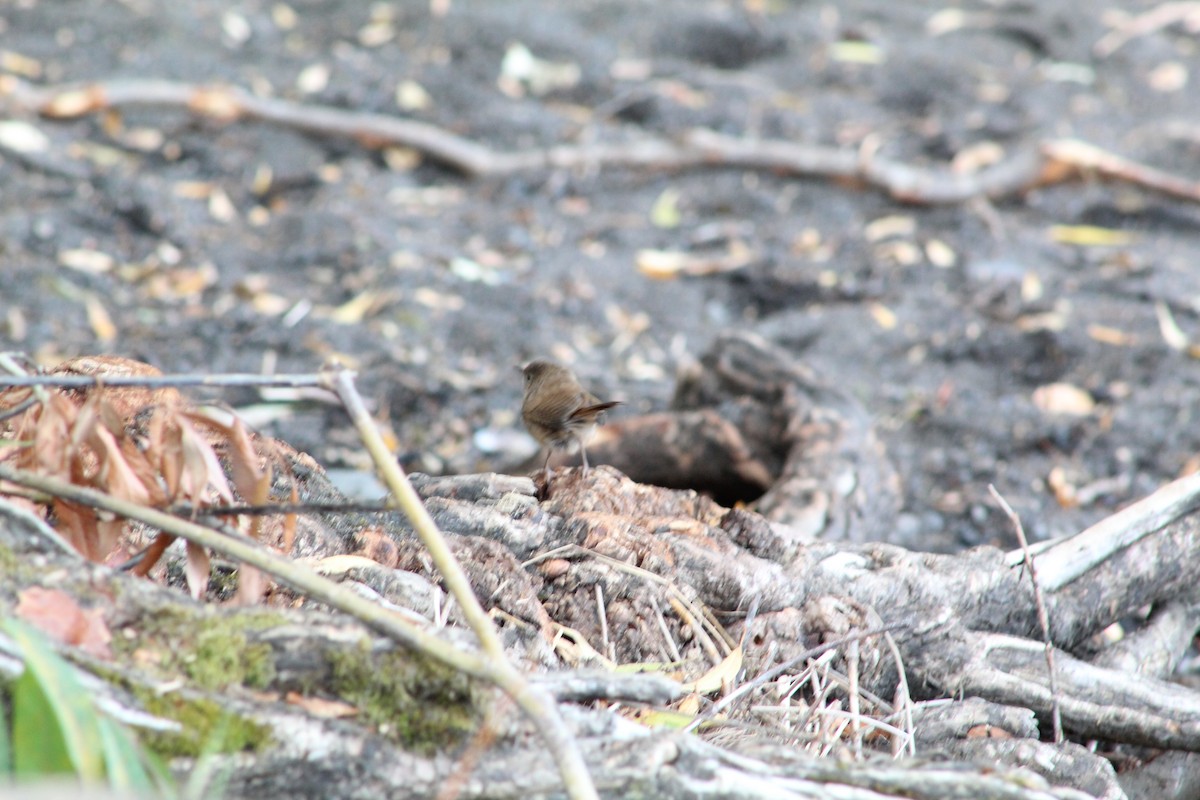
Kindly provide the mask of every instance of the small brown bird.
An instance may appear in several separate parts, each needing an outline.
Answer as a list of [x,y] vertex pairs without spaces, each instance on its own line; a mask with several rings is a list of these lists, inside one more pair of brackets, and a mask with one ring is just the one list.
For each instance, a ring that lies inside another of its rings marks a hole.
[[522,419],[527,429],[540,443],[548,448],[547,457],[543,469],[547,469],[553,449],[569,449],[573,443],[578,443],[582,455],[584,476],[589,468],[585,444],[601,420],[603,412],[619,404],[619,401],[600,402],[595,396],[583,389],[572,372],[565,367],[549,360],[537,359],[522,367],[524,378],[524,398],[522,406]]

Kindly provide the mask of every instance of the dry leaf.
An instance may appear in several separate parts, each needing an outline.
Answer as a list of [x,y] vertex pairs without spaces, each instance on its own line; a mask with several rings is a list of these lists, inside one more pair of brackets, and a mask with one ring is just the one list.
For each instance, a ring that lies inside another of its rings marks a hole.
[[329,66],[320,62],[310,65],[301,70],[296,80],[296,87],[303,94],[316,94],[327,88],[331,74]]
[[215,187],[208,197],[208,208],[210,216],[216,221],[226,223],[237,219],[238,213],[236,208],[228,194],[221,187]]
[[663,229],[672,229],[678,227],[681,221],[682,217],[679,207],[680,194],[678,190],[668,187],[662,191],[652,206],[650,213],[650,221],[653,226]]
[[882,64],[885,59],[884,51],[875,44],[861,40],[854,39],[837,41],[829,49],[829,54],[832,60],[837,62],[870,65]]
[[369,559],[388,568],[393,568],[398,565],[400,557],[399,548],[393,539],[379,529],[368,529],[355,534],[356,547],[355,554]]
[[733,684],[743,666],[743,649],[739,646],[733,649],[721,662],[712,668],[701,677],[691,684],[685,684],[685,689],[698,694],[709,694],[720,691]]
[[1047,477],[1047,484],[1061,508],[1073,508],[1078,505],[1077,488],[1067,477],[1066,472],[1061,466],[1057,466],[1052,469]]
[[27,154],[44,152],[49,149],[50,140],[42,131],[24,120],[9,120],[0,120],[0,147],[19,153]]
[[1178,61],[1168,61],[1152,69],[1146,77],[1147,85],[1156,92],[1171,93],[1182,89],[1189,83],[1189,72],[1186,65]]
[[234,605],[245,606],[257,605],[261,603],[270,587],[270,582],[260,570],[243,563],[238,569],[238,584],[233,603]]
[[11,50],[2,50],[0,54],[0,71],[13,74],[32,79],[39,79],[43,73],[43,66],[39,60]]
[[1129,232],[1113,229],[1084,225],[1076,226],[1056,225],[1051,227],[1050,232],[1051,239],[1059,243],[1078,246],[1117,246],[1130,244],[1137,238]]
[[371,290],[365,290],[349,301],[336,308],[330,313],[328,318],[334,322],[347,325],[353,325],[361,323],[376,305],[381,293]]
[[290,704],[300,707],[307,713],[320,718],[344,718],[359,714],[359,709],[352,705],[338,701],[306,696],[300,694],[296,692],[287,692],[286,701]]
[[1089,337],[1098,342],[1114,346],[1131,346],[1135,341],[1135,337],[1131,334],[1122,330],[1104,325],[1092,324],[1087,327],[1087,333]]
[[406,111],[412,111],[425,110],[432,106],[432,99],[428,93],[420,84],[408,78],[398,84],[395,95],[395,101],[400,108]]
[[536,58],[525,45],[518,42],[509,45],[503,58],[497,84],[501,91],[511,97],[523,97],[527,92],[534,96],[540,96],[553,91],[572,88],[578,83],[582,75],[580,65],[570,62],[552,62]]
[[1004,729],[993,726],[989,724],[975,725],[966,731],[966,738],[971,739],[985,738],[1008,739],[1014,738],[1012,733]]
[[185,576],[191,595],[197,599],[201,598],[207,590],[211,568],[211,561],[205,549],[194,542],[188,541],[186,551]]
[[871,314],[877,325],[884,330],[893,330],[897,324],[897,318],[894,312],[883,304],[876,302],[871,302],[868,307]]
[[954,157],[951,164],[952,171],[961,174],[968,174],[977,172],[982,169],[1000,162],[1004,158],[1005,151],[999,144],[993,141],[982,141],[969,146],[958,152]]
[[180,492],[192,503],[198,506],[206,503],[209,499],[208,490],[212,490],[218,498],[229,504],[233,503],[233,496],[218,459],[210,444],[200,435],[185,417],[190,416],[187,412],[181,412],[176,419],[181,433],[182,467],[180,478]]
[[657,280],[668,280],[683,276],[698,277],[735,271],[747,265],[756,256],[738,242],[732,242],[727,255],[692,255],[685,252],[647,249],[638,251],[635,256],[635,264],[640,273],[649,278]]
[[925,246],[925,255],[929,262],[934,266],[939,268],[946,269],[953,267],[957,262],[957,255],[951,247],[941,240],[936,238],[928,241]]
[[113,256],[93,249],[82,248],[60,250],[57,256],[58,263],[62,266],[89,274],[103,274],[111,271],[116,262]]
[[1172,349],[1178,351],[1185,351],[1189,345],[1189,336],[1179,327],[1166,303],[1160,301],[1155,303],[1155,309],[1160,331],[1165,343]]
[[[699,712],[701,705],[701,695],[694,693],[683,698],[677,705],[677,714],[681,715],[680,719],[686,720],[686,723],[690,723]],[[659,726],[669,725],[673,721],[667,718],[661,718],[658,725]]]
[[892,215],[879,218],[867,224],[863,230],[863,235],[866,241],[874,243],[887,238],[906,237],[912,236],[916,230],[916,219],[910,216]]
[[1035,390],[1032,397],[1034,405],[1040,410],[1046,413],[1074,416],[1085,416],[1092,413],[1095,408],[1095,402],[1091,395],[1085,390],[1072,384],[1061,382],[1041,386]]
[[15,611],[16,615],[62,643],[78,647],[92,656],[104,659],[111,659],[110,647],[111,636],[100,609],[82,609],[75,599],[61,590],[32,587],[20,592]]
[[[635,721],[644,726],[654,729],[677,730],[685,727],[694,721],[696,712],[678,711],[659,709],[640,709],[632,717]],[[686,699],[679,704],[690,708],[695,707],[697,712],[699,708],[699,701],[690,702]]]

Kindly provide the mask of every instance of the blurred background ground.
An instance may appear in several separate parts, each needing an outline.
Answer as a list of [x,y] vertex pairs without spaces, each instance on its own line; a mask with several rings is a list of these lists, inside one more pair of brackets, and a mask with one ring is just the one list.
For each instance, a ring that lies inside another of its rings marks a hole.
[[[534,447],[520,429],[518,363],[540,354],[567,360],[596,395],[625,399],[622,415],[661,409],[670,401],[676,371],[723,329],[756,329],[854,393],[874,417],[905,484],[899,541],[926,550],[1012,542],[1009,524],[986,494],[994,482],[1037,538],[1074,532],[1196,465],[1197,362],[1161,333],[1165,310],[1185,340],[1200,336],[1200,207],[1122,185],[1084,179],[1001,202],[929,208],[901,205],[873,189],[738,170],[554,170],[498,180],[473,180],[414,156],[244,121],[225,125],[172,110],[141,109],[62,122],[23,117],[47,138],[39,157],[0,135],[0,349],[27,351],[47,365],[76,354],[113,353],[145,360],[168,372],[313,371],[334,354],[358,368],[362,387],[394,427],[405,466],[435,473],[511,468]],[[1050,137],[1073,137],[1200,180],[1200,39],[1184,22],[1137,29],[1129,22],[1158,3],[993,2],[695,3],[678,1],[386,3],[316,2],[178,3],[24,0],[0,4],[0,71],[40,84],[120,78],[221,82],[306,103],[422,119],[500,149],[676,136],[694,127],[852,148],[876,136],[883,154],[921,166],[1016,150]],[[313,404],[262,418],[262,427],[331,466],[366,463],[341,413]],[[684,251],[738,266],[715,276],[655,280],[639,269],[649,250]],[[1109,244],[1072,244],[1056,226],[1104,227]],[[553,64],[546,87],[512,77],[528,57]],[[1061,382],[1082,391],[1048,396],[1037,389]],[[223,396],[241,407],[262,400],[249,393]],[[1104,46],[1120,31],[1135,33],[1116,49]]]

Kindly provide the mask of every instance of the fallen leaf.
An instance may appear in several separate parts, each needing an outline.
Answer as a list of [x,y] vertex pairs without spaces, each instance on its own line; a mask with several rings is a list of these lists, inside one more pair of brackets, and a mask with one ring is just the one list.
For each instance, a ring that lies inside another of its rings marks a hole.
[[1105,344],[1116,346],[1129,346],[1134,343],[1135,337],[1131,334],[1122,330],[1104,325],[1092,324],[1087,327],[1087,333],[1089,337],[1098,342]]
[[189,541],[186,547],[185,577],[191,594],[194,598],[200,599],[207,590],[211,568],[211,561],[205,549],[199,545]]
[[11,50],[2,50],[0,54],[0,72],[15,74],[27,78],[36,79],[42,77],[43,67],[39,60]]
[[100,609],[82,609],[75,599],[61,590],[31,587],[19,593],[16,615],[61,642],[78,647],[93,656],[105,659],[111,658],[110,642],[111,636]]
[[88,248],[62,249],[57,256],[58,263],[62,266],[85,273],[95,275],[107,273],[112,270],[116,262],[112,255]]
[[552,62],[538,58],[523,44],[517,42],[509,45],[503,58],[497,84],[501,91],[511,97],[521,97],[528,93],[534,96],[540,96],[553,91],[572,88],[581,80],[582,72],[578,64],[571,62]]
[[710,694],[720,691],[733,684],[742,668],[743,664],[743,649],[739,646],[733,649],[723,660],[694,682],[683,687],[687,690],[699,694]]
[[1063,508],[1075,508],[1078,504],[1076,486],[1068,480],[1065,470],[1061,466],[1057,466],[1052,469],[1047,477],[1047,484],[1054,496],[1057,503]]
[[1189,345],[1189,336],[1179,327],[1166,303],[1160,301],[1155,303],[1155,310],[1161,334],[1167,346],[1176,351],[1185,351]]
[[2,120],[0,124],[0,147],[19,153],[28,154],[44,152],[49,149],[50,140],[41,130],[29,123],[21,120]]
[[1062,382],[1058,382],[1039,387],[1033,393],[1033,403],[1040,410],[1046,413],[1074,416],[1085,416],[1092,413],[1095,408],[1095,402],[1091,395],[1085,390],[1072,384]]
[[1137,239],[1134,235],[1126,231],[1095,226],[1082,225],[1078,226],[1060,225],[1053,225],[1050,230],[1050,236],[1053,241],[1063,244],[1079,246],[1117,246],[1130,244]]
[[97,340],[103,343],[110,343],[117,338],[117,329],[110,315],[104,305],[96,295],[89,293],[84,298],[85,309],[88,321]]
[[301,708],[311,715],[321,718],[335,719],[356,716],[360,710],[355,706],[343,702],[302,695],[295,691],[286,693],[285,699],[287,703]]
[[863,235],[867,242],[876,242],[887,238],[912,236],[916,230],[916,219],[910,216],[896,215],[890,215],[873,220],[864,227]]
[[878,302],[871,302],[868,307],[871,314],[877,325],[884,330],[893,330],[897,324],[897,318],[895,313],[888,307]]
[[335,308],[329,315],[330,320],[339,324],[352,325],[361,323],[375,304],[378,293],[371,290],[365,290],[350,300]]
[[941,240],[936,238],[928,241],[925,246],[925,251],[926,257],[933,266],[943,269],[947,269],[953,267],[957,262],[958,258],[956,253],[951,247]]
[[967,147],[957,153],[952,160],[951,167],[952,171],[961,174],[970,174],[997,163],[1003,159],[1005,150],[995,141],[983,141]]
[[885,59],[885,55],[882,49],[871,43],[859,40],[842,40],[834,43],[830,48],[830,56],[835,62],[869,65],[881,64]]
[[676,189],[668,187],[662,191],[653,204],[650,214],[651,224],[658,228],[665,229],[672,229],[678,227],[682,218],[679,208],[680,193]]
[[327,88],[331,75],[331,71],[328,65],[319,62],[310,65],[301,70],[296,79],[296,87],[302,93],[308,95],[319,93]]
[[695,714],[682,711],[676,711],[657,709],[647,709],[638,711],[634,718],[637,723],[653,729],[678,730],[685,727],[695,720]]
[[396,104],[403,110],[410,111],[425,110],[432,106],[432,98],[422,85],[409,79],[400,82],[397,87],[395,95]]

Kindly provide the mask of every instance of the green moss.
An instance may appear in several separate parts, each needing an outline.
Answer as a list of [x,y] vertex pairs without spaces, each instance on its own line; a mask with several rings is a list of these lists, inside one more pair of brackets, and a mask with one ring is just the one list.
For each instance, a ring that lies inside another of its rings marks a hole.
[[10,548],[0,546],[0,574],[7,578],[14,575],[19,571],[20,565],[20,561]]
[[273,742],[269,728],[230,714],[214,701],[195,697],[189,698],[178,692],[160,694],[149,689],[131,686],[145,710],[152,714],[178,722],[182,728],[177,732],[142,731],[139,737],[145,746],[157,755],[165,759],[177,757],[197,757],[205,753],[230,753],[263,750]]
[[253,688],[266,688],[274,677],[274,667],[270,646],[262,643],[253,644],[247,641],[242,620],[217,619],[217,623],[197,632],[190,651],[181,658],[181,667],[198,687],[213,690],[237,684]]
[[285,623],[278,615],[262,610],[234,612],[206,607],[195,608],[164,606],[128,628],[131,637],[114,637],[114,646],[127,652],[138,650],[144,655],[138,661],[156,663],[159,671],[168,675],[185,675],[195,688],[216,691],[239,685],[259,689],[267,687],[274,677],[274,664],[270,646],[264,643],[252,643],[246,633]]
[[342,648],[327,654],[332,670],[332,680],[328,689],[360,709],[360,718],[376,726],[379,732],[409,749],[428,752],[455,742],[475,730],[478,724],[478,687],[474,681],[449,667],[431,661],[412,651],[373,652],[365,640],[359,647]]

